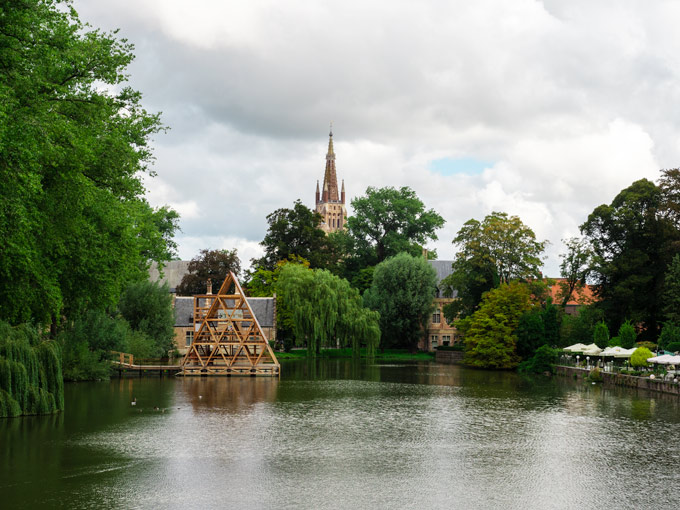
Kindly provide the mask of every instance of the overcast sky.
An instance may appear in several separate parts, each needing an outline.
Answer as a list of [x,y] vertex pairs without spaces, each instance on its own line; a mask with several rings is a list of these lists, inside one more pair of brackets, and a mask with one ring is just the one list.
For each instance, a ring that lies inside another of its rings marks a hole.
[[345,180],[348,199],[365,194],[367,186],[411,186],[426,205],[445,217],[446,224],[429,248],[436,248],[440,259],[452,259],[456,249],[450,242],[464,222],[500,210],[518,216],[551,245],[546,252],[545,273],[557,277],[563,238],[578,235],[578,227],[598,204],[609,203],[618,192],[639,178],[657,179],[661,168],[676,168],[680,159],[680,32],[680,3],[671,1],[579,0],[374,1],[270,0],[77,0],[74,4],[82,19],[104,30],[119,28],[121,36],[136,44],[136,59],[129,69],[131,85],[142,92],[147,110],[162,111],[163,122],[172,129],[154,140],[157,176],[146,183],[152,205],[168,204],[180,212],[182,232],[177,235],[180,258],[191,259],[202,248],[237,248],[244,265],[261,251],[258,244],[266,232],[266,215],[299,199],[313,209],[316,180],[323,178],[329,123],[333,122],[338,177]]

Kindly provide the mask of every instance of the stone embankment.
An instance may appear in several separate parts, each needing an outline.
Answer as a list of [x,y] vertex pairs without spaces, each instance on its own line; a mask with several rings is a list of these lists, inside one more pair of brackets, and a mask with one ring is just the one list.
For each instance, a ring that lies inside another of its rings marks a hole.
[[463,352],[461,351],[437,350],[435,356],[435,361],[443,363],[462,363],[463,359]]
[[[620,386],[641,389],[678,395],[680,395],[680,384],[669,381],[664,381],[660,379],[651,379],[648,377],[643,377],[600,371],[605,386]],[[582,379],[588,377],[590,370],[583,368],[564,366],[556,366],[556,374],[569,377],[573,377]]]

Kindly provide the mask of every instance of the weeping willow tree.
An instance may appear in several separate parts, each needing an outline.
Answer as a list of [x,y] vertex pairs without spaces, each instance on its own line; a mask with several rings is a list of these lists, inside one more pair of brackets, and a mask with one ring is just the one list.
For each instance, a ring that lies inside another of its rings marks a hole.
[[0,417],[11,417],[24,415],[49,414],[64,409],[63,381],[61,363],[61,355],[58,343],[54,341],[44,341],[35,327],[23,325],[14,328],[0,321]]
[[286,264],[282,269],[276,285],[279,302],[286,312],[292,323],[291,325],[297,346],[307,344],[308,356],[313,357],[319,354],[322,347],[351,347],[354,356],[359,358],[361,346],[366,346],[367,356],[372,357],[380,341],[379,314],[364,307],[359,291],[350,287],[349,283],[326,270],[312,270],[297,264]]

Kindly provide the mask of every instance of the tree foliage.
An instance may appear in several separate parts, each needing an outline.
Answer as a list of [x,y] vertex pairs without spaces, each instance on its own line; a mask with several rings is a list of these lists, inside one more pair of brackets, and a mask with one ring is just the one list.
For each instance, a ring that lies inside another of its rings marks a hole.
[[520,318],[532,306],[530,293],[527,286],[517,281],[504,284],[486,293],[478,310],[465,320],[464,329],[465,354],[464,359],[466,364],[480,368],[507,369],[515,368],[520,360],[516,350],[517,338],[515,332],[519,324]]
[[620,342],[620,346],[626,349],[630,349],[635,346],[637,335],[635,328],[629,321],[625,321],[620,327],[618,331],[618,337]]
[[667,270],[664,280],[664,291],[662,297],[663,314],[667,321],[680,323],[680,254],[676,254]]
[[253,261],[253,266],[273,271],[277,262],[288,259],[292,256],[301,257],[309,261],[311,268],[325,267],[324,248],[326,244],[326,234],[319,228],[322,218],[319,213],[308,208],[299,199],[294,202],[293,208],[282,208],[278,209],[267,216],[268,230],[261,244],[265,251],[264,257]]
[[634,367],[647,367],[649,364],[646,359],[653,357],[653,353],[646,347],[638,347],[631,356],[630,361],[630,365]]
[[520,364],[519,368],[520,372],[537,374],[548,373],[553,373],[559,357],[560,350],[552,348],[547,345],[543,345],[538,348],[530,359]]
[[240,261],[236,249],[230,250],[211,250],[203,249],[198,256],[192,259],[188,266],[188,272],[183,276],[182,280],[175,290],[178,295],[189,296],[200,294],[205,294],[207,291],[207,282],[209,278],[212,283],[213,292],[217,292],[231,270],[237,277],[241,270]]
[[354,243],[355,254],[361,261],[361,267],[372,266],[404,251],[415,256],[420,255],[423,245],[429,240],[437,240],[436,231],[444,225],[444,219],[432,209],[428,210],[413,190],[407,187],[396,188],[390,187],[379,188],[367,187],[366,196],[354,198],[351,202],[355,214],[347,219],[348,232]]
[[599,348],[603,349],[607,347],[609,342],[610,336],[609,328],[604,321],[600,321],[600,322],[596,324],[593,333],[593,341]]
[[0,322],[0,418],[24,415],[47,414],[64,409],[63,379],[61,369],[61,352],[58,344],[54,341],[43,339],[36,327],[25,325],[13,328],[4,322]]
[[155,358],[164,357],[174,346],[174,327],[175,319],[172,298],[167,285],[160,285],[155,282],[143,281],[130,284],[124,291],[118,304],[118,309],[123,317],[137,334],[130,338],[134,345],[130,347],[130,351],[137,357]]
[[516,333],[517,338],[516,349],[517,354],[522,360],[526,360],[533,356],[537,348],[546,343],[545,338],[545,327],[543,317],[543,311],[538,307],[534,307],[525,313],[520,317]]
[[604,319],[604,315],[602,310],[592,305],[580,307],[578,315],[574,316],[565,314],[562,316],[560,330],[560,339],[557,345],[563,347],[579,343],[589,343],[593,337],[595,327],[597,323]]
[[125,68],[133,60],[132,45],[110,33],[104,33],[82,24],[68,2],[41,0],[20,0],[0,4],[0,198],[0,237],[0,316],[14,324],[29,320],[45,323],[64,315],[72,317],[86,309],[113,307],[126,282],[145,278],[149,260],[165,261],[173,251],[172,235],[177,227],[177,213],[166,208],[153,210],[143,198],[142,176],[152,159],[148,143],[151,135],[160,130],[159,116],[147,113],[140,104],[141,95],[125,85]]
[[375,267],[371,287],[364,293],[364,299],[367,306],[380,313],[380,328],[382,332],[383,346],[390,348],[406,348],[416,351],[419,338],[424,334],[423,329],[431,312],[436,289],[436,271],[422,256],[413,257],[407,253],[401,253],[382,262]]
[[566,280],[559,282],[560,288],[558,299],[563,309],[575,294],[580,297],[579,302],[583,302],[583,292],[587,284],[586,281],[591,269],[591,263],[592,253],[589,245],[586,240],[579,238],[570,238],[563,241],[567,247],[567,252],[560,255],[561,260],[560,267],[561,276]]
[[540,267],[542,266],[541,256],[548,241],[537,241],[534,232],[516,216],[509,216],[505,213],[493,212],[480,221],[474,219],[468,220],[458,232],[452,243],[459,249],[454,261],[452,274],[443,281],[444,285],[457,290],[459,299],[446,312],[447,320],[453,320],[457,314],[464,318],[474,311],[480,302],[483,294],[503,283],[507,283],[514,279],[541,279]]
[[312,270],[301,264],[287,263],[282,266],[275,287],[283,308],[289,311],[293,330],[297,345],[307,345],[309,357],[318,356],[322,347],[351,347],[354,356],[358,357],[362,346],[365,346],[368,356],[373,356],[380,340],[380,332],[377,313],[365,308],[358,290],[350,287],[349,283],[326,270]]
[[680,327],[677,323],[669,322],[664,322],[661,333],[658,340],[658,347],[675,352],[675,351],[680,349],[675,349],[670,347],[680,346]]
[[[674,204],[676,189],[668,183],[659,187],[643,178],[620,192],[609,205],[602,205],[596,208],[581,227],[581,231],[590,243],[593,252],[592,273],[597,285],[598,306],[602,309],[611,325],[617,329],[627,317],[634,323],[642,325],[642,337],[649,339],[656,338],[658,327],[663,316],[661,297],[667,268],[678,249],[680,233],[675,224],[674,214],[668,204]],[[661,181],[670,174],[666,170]]]

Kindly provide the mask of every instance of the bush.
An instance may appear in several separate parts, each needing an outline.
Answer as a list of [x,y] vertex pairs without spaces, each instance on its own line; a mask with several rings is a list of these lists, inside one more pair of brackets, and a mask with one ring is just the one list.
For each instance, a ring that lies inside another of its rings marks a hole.
[[[658,340],[658,343],[661,348],[674,352],[680,350],[680,326],[672,322],[664,322],[661,333]],[[672,345],[677,348],[672,349],[671,346]]]
[[533,357],[519,365],[519,371],[525,373],[535,373],[554,372],[554,366],[557,362],[560,350],[551,348],[547,345],[543,345],[537,349]]
[[599,368],[596,367],[591,370],[588,376],[588,379],[592,382],[601,382],[603,381],[603,377]]
[[622,346],[620,337],[616,336],[610,339],[608,343],[608,347],[611,347]]
[[665,345],[664,348],[665,349],[672,352],[676,352],[680,351],[680,341],[678,342],[671,342]]
[[447,346],[439,346],[435,349],[445,351],[462,351],[464,350],[464,346],[462,343],[458,343],[460,344],[456,344]]
[[647,359],[652,357],[653,353],[649,349],[645,347],[638,347],[632,355],[630,359],[630,365],[634,367],[647,367],[648,365]]

